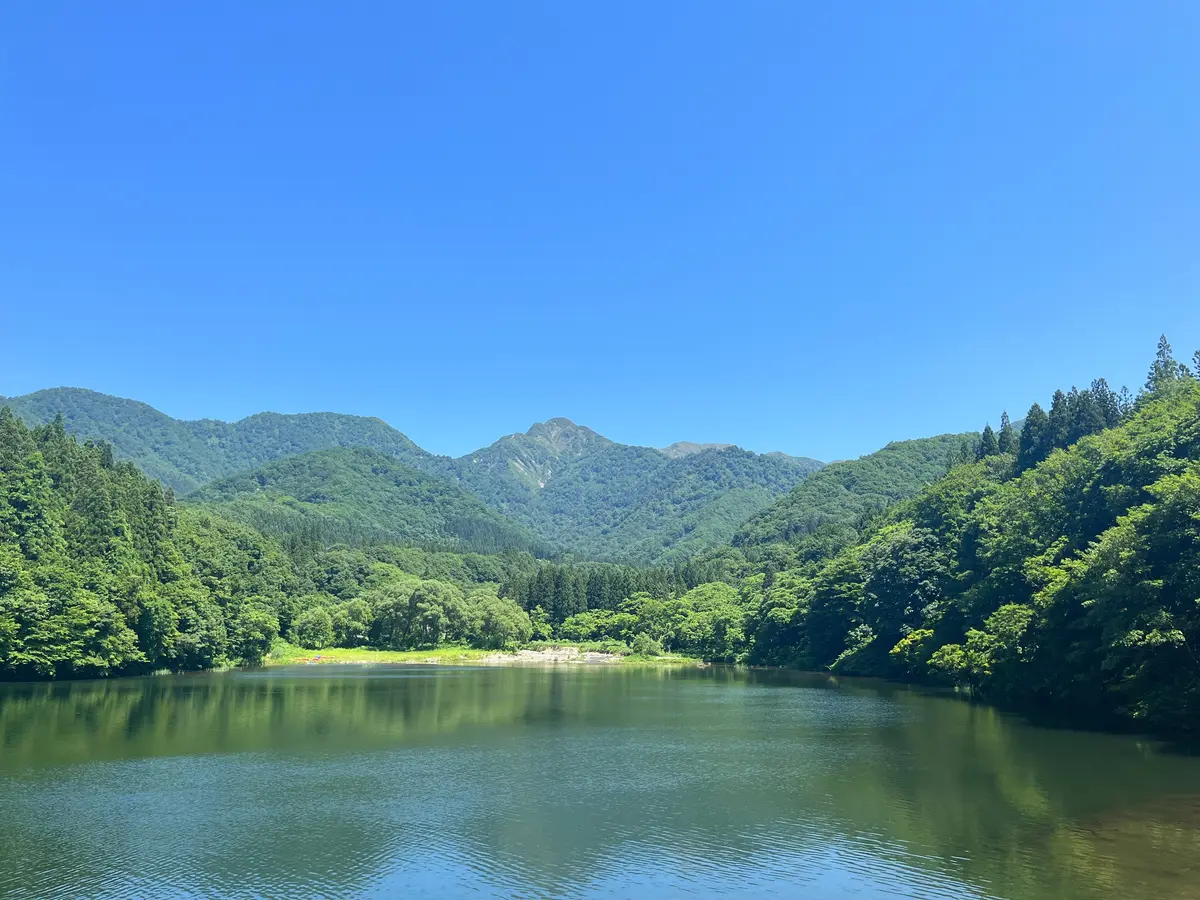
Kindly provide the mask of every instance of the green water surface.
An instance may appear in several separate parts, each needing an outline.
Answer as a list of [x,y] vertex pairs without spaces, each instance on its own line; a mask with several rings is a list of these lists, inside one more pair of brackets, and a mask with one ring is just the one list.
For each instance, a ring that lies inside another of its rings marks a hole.
[[385,667],[312,666],[266,670],[90,682],[0,685],[0,897],[673,896],[1111,898],[1200,897],[1200,759],[1133,738],[1036,727],[988,708],[893,687],[792,673],[721,669]]

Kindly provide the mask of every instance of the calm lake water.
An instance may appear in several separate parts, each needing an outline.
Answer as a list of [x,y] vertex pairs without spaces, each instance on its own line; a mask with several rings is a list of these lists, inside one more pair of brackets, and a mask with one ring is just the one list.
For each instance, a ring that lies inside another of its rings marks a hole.
[[0,685],[0,895],[13,897],[672,896],[1111,898],[1200,897],[1200,758],[1167,752],[1138,739],[1031,727],[990,709],[892,687],[796,674],[722,669],[311,667],[46,685]]

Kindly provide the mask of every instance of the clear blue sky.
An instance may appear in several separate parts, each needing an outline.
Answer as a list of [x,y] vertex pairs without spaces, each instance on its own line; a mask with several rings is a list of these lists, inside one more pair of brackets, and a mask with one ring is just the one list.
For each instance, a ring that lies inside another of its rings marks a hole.
[[1181,2],[777,2],[179,3],[39,0],[0,5],[0,390],[8,396],[65,383],[144,400],[175,416],[235,418],[257,411],[333,410],[380,416],[432,451],[459,454],[538,420],[562,414],[624,442],[726,441],[830,459],[867,453],[889,440],[972,428],[1098,375],[1137,387],[1163,330],[1186,358],[1200,343],[1200,4]]

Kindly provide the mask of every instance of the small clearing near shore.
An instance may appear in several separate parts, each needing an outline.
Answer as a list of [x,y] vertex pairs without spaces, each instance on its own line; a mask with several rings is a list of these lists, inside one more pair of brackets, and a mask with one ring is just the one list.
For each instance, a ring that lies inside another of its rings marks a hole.
[[570,645],[543,647],[513,651],[498,651],[454,646],[423,650],[380,650],[365,648],[329,648],[321,650],[310,650],[279,642],[265,662],[269,666],[304,664],[390,664],[467,665],[659,665],[698,664],[697,660],[679,656],[646,657],[616,654]]
[[572,646],[564,646],[538,649],[522,649],[515,653],[505,652],[492,653],[478,661],[483,663],[508,665],[517,664],[548,664],[571,663],[594,664],[619,664],[627,658],[616,654],[591,650],[585,650]]

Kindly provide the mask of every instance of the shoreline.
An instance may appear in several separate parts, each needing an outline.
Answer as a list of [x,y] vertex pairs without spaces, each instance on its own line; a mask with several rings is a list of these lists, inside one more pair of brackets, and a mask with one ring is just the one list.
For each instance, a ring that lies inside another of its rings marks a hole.
[[466,647],[444,647],[427,650],[379,650],[368,648],[330,648],[317,651],[286,645],[272,652],[263,662],[266,667],[293,665],[360,665],[383,664],[518,666],[553,666],[690,665],[705,667],[711,664],[697,658],[673,655],[654,657],[615,654],[567,644],[549,647],[511,651],[478,649]]

